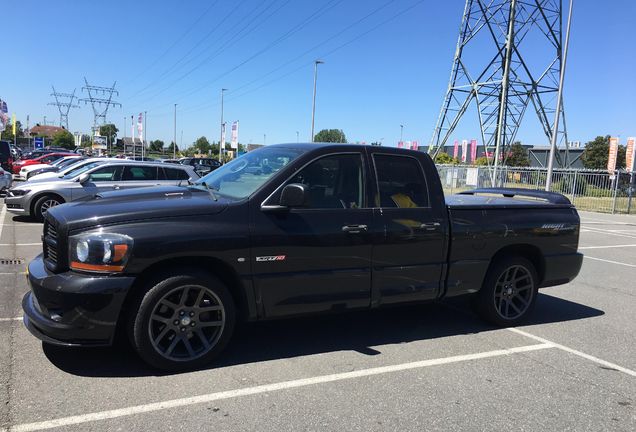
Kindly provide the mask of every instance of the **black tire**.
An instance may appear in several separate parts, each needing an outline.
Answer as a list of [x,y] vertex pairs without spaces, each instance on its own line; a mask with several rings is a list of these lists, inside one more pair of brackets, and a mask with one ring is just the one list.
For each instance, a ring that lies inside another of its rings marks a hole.
[[186,270],[170,275],[155,283],[151,282],[148,290],[139,297],[131,309],[128,318],[129,335],[133,346],[139,355],[146,363],[155,368],[168,371],[181,371],[195,369],[208,364],[221,353],[231,338],[234,329],[236,317],[234,301],[227,287],[213,275],[195,270]]
[[39,222],[44,222],[44,215],[48,209],[57,205],[64,203],[64,200],[59,197],[55,195],[44,195],[38,199],[35,203],[33,207],[33,218]]
[[491,266],[486,276],[482,287],[474,299],[477,312],[486,320],[499,326],[514,326],[526,319],[534,307],[538,291],[538,276],[534,265],[527,259],[520,257],[501,258]]

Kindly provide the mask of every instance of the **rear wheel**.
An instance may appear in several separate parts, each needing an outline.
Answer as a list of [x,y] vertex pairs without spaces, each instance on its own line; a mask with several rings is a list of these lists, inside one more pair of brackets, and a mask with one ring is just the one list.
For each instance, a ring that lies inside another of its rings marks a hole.
[[64,200],[57,196],[53,195],[44,195],[37,200],[34,205],[33,211],[33,215],[36,220],[40,222],[44,221],[44,216],[49,209],[60,204],[64,203]]
[[145,362],[158,369],[175,371],[192,369],[207,364],[223,350],[229,341],[233,332],[235,321],[235,309],[232,297],[228,290],[218,279],[205,273],[187,272],[187,274],[173,275],[155,284],[144,294],[129,320],[133,346]]
[[537,273],[532,263],[523,257],[512,257],[503,259],[495,263],[488,272],[483,285],[476,298],[476,307],[481,316],[492,323],[502,326],[511,326],[523,321],[533,309],[538,291],[538,278]]

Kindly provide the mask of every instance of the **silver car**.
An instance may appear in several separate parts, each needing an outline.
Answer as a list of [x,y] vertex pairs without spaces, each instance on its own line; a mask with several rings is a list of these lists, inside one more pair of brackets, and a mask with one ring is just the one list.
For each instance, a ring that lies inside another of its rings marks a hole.
[[12,180],[12,174],[8,171],[5,170],[0,167],[0,195],[4,195],[7,189],[11,186]]
[[8,211],[22,215],[32,216],[37,220],[41,221],[48,208],[67,202],[92,199],[96,194],[103,192],[130,188],[167,185],[176,185],[189,180],[195,180],[199,178],[191,166],[166,165],[152,162],[139,162],[122,160],[116,162],[98,163],[94,166],[88,164],[60,178],[56,178],[49,181],[27,182],[9,190],[5,202]]

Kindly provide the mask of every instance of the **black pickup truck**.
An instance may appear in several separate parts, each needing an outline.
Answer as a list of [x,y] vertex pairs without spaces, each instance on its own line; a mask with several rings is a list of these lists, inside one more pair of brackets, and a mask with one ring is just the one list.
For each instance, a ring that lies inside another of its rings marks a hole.
[[424,153],[390,148],[337,144],[291,144],[268,146],[239,157],[192,184],[105,193],[88,202],[63,204],[47,211],[43,231],[43,252],[27,266],[31,291],[23,298],[24,323],[31,332],[46,343],[71,346],[110,345],[118,334],[127,334],[140,356],[154,368],[178,370],[201,366],[220,353],[229,341],[237,320],[256,320],[420,302],[461,295],[473,295],[476,307],[486,319],[499,325],[512,326],[527,316],[535,302],[538,288],[567,283],[578,275],[583,256],[577,253],[580,221],[576,209],[560,194],[514,189],[483,189],[445,198],[433,160]]

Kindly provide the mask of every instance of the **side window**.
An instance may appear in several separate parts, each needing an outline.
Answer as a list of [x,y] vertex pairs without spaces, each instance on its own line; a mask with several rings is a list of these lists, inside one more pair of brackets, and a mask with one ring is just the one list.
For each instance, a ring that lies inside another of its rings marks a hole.
[[420,164],[415,158],[402,156],[385,155],[375,154],[374,160],[379,190],[375,197],[375,205],[381,207],[409,208],[424,207],[429,207],[428,192],[424,175]]
[[100,182],[117,181],[119,178],[119,173],[121,172],[120,167],[115,165],[103,167],[93,171],[90,175],[90,182]]
[[185,180],[189,179],[189,177],[188,173],[184,170],[177,169],[171,168],[165,168],[163,169],[165,172],[166,176],[166,180]]
[[149,166],[125,166],[124,169],[122,179],[124,181],[150,181],[158,179],[157,174],[157,167]]
[[363,208],[363,172],[361,154],[344,154],[324,157],[315,161],[308,165],[295,175],[288,183],[300,183],[306,185],[308,192],[308,208]]

